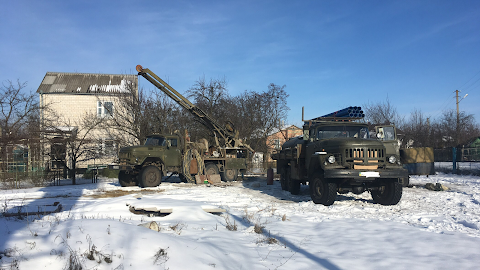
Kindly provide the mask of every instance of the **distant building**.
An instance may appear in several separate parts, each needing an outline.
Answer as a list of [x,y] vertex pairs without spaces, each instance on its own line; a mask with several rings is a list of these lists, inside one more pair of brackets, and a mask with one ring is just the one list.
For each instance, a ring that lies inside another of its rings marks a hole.
[[116,158],[118,150],[118,144],[111,136],[112,132],[98,127],[93,130],[87,130],[85,126],[85,119],[89,120],[113,118],[118,110],[122,110],[119,100],[121,96],[136,94],[138,90],[138,75],[112,74],[72,73],[52,72],[47,72],[37,91],[40,97],[42,134],[44,142],[44,153],[46,157],[46,166],[51,168],[61,164],[63,160],[68,164],[69,160],[66,139],[74,134],[81,138],[86,133],[89,149],[82,158],[82,162],[77,163],[76,168],[84,168],[92,164],[108,164]]
[[480,159],[480,137],[474,137],[469,140],[458,147],[458,152],[461,152],[461,156],[457,160],[464,161],[479,161]]
[[288,140],[291,138],[298,136],[303,135],[303,130],[295,125],[291,125],[291,126],[286,127],[277,132],[272,134],[273,135],[268,136],[266,141],[267,145],[268,152],[266,160],[268,162],[272,161],[271,156],[271,154],[275,152],[276,151],[281,150],[282,145]]

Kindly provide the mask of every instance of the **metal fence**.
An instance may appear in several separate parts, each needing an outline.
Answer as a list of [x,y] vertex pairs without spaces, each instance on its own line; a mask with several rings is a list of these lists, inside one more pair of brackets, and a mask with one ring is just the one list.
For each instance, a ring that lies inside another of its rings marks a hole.
[[40,187],[58,184],[62,176],[60,171],[29,171],[25,172],[19,171],[15,171],[11,172],[0,172],[0,189],[26,188],[31,187]]
[[434,149],[434,154],[435,162],[453,162],[455,156],[455,160],[459,162],[471,162],[480,161],[480,148],[446,148],[444,149]]
[[449,162],[435,162],[435,171],[438,172],[451,173],[455,174],[468,175],[480,175],[480,162],[455,162],[457,163]]

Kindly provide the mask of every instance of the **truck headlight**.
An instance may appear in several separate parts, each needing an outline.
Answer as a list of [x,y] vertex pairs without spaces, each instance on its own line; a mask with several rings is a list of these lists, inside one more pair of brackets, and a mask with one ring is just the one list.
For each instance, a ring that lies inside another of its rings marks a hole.
[[332,155],[330,155],[327,159],[328,162],[332,164],[335,163],[336,160],[334,156]]
[[388,159],[389,163],[394,164],[396,161],[397,160],[395,156],[390,156]]

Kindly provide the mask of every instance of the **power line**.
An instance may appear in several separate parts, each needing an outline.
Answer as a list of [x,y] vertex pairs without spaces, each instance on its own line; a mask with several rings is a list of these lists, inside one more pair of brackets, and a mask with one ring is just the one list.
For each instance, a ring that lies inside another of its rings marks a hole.
[[[464,86],[478,75],[480,74],[480,71],[478,72],[471,78],[460,87],[459,89],[462,89]],[[479,81],[480,80],[480,77],[479,80],[478,79],[475,83]]]
[[474,82],[465,88],[463,89],[466,90],[473,86],[479,81],[480,81],[480,78],[478,79]]
[[453,97],[450,96],[450,93],[448,98],[444,101],[440,107],[441,109],[440,108],[436,114],[431,117],[433,118],[437,118],[437,116],[439,116],[444,110],[445,112],[445,108],[450,105],[449,103],[451,102]]

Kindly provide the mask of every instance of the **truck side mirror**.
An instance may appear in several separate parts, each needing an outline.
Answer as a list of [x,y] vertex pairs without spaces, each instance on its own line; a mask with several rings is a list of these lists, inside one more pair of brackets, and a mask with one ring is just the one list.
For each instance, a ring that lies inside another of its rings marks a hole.
[[308,130],[304,130],[303,133],[303,140],[308,141],[309,139],[309,131]]

